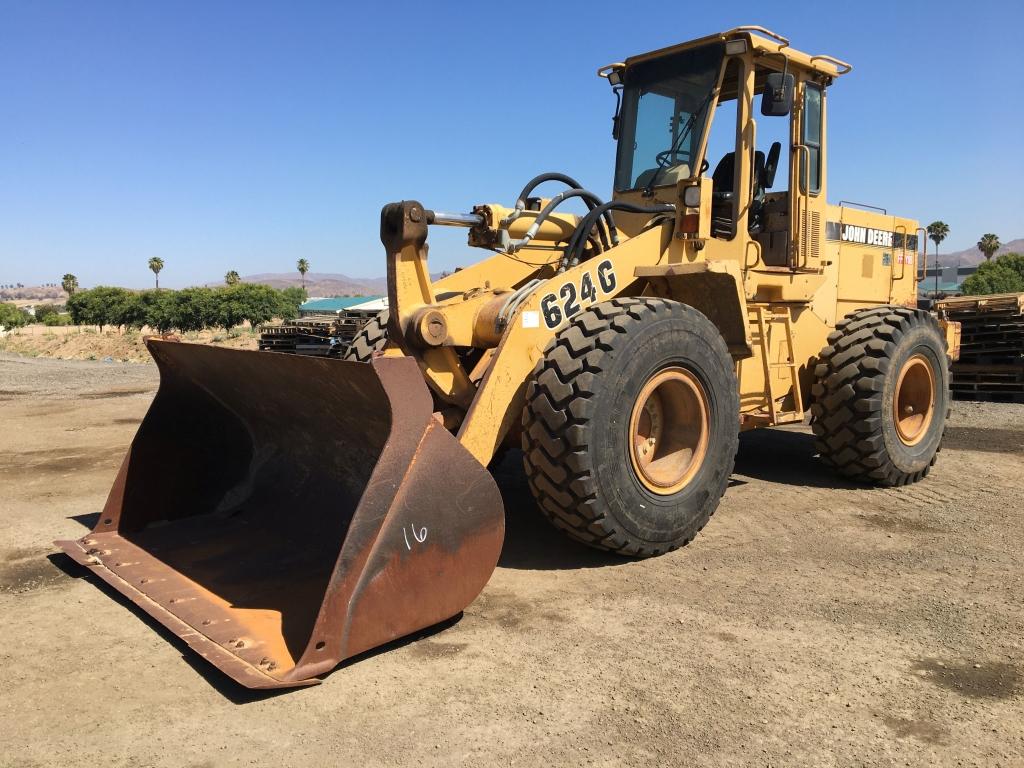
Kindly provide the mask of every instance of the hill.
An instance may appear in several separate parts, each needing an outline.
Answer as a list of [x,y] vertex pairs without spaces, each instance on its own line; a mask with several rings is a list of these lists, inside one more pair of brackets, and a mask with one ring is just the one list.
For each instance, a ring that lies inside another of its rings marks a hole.
[[[386,278],[354,278],[338,273],[310,273],[305,276],[305,284],[308,295],[324,297],[351,295],[381,296],[387,293]],[[242,282],[263,284],[279,289],[302,285],[302,281],[298,273],[264,273],[242,276]],[[209,282],[205,285],[214,286],[223,285],[223,281]]]
[[42,301],[59,302],[66,300],[67,295],[60,286],[54,285],[46,286],[25,286],[0,288],[0,300],[5,302],[12,301],[16,303],[37,303]]
[[[975,266],[985,261],[984,255],[975,247],[947,254],[941,252],[940,245],[939,263],[943,266]],[[1003,244],[993,257],[1012,252],[1024,253],[1024,238],[1018,238]],[[934,244],[930,240],[928,244],[929,256],[929,267],[933,266]]]

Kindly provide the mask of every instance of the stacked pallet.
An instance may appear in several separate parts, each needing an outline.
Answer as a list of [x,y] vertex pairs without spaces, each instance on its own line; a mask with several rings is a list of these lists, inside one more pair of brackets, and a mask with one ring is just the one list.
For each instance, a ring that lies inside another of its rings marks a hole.
[[1024,293],[969,296],[945,299],[937,303],[936,308],[943,318],[961,323],[961,343],[959,360],[952,366],[952,390],[957,399],[987,400],[1001,402],[1024,402]]
[[369,320],[376,316],[377,310],[353,310],[331,315],[309,316],[286,321],[278,325],[261,326],[258,346],[260,350],[314,356],[341,357],[355,336]]

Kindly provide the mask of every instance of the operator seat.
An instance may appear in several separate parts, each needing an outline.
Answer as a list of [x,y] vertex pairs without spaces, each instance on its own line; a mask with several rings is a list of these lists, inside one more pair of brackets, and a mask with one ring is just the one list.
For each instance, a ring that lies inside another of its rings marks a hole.
[[[712,175],[713,192],[712,199],[712,236],[730,238],[735,235],[735,223],[733,219],[733,211],[735,160],[735,152],[728,152],[719,161]],[[780,142],[774,142],[769,151],[767,165],[765,154],[760,151],[755,151],[753,174],[754,180],[754,190],[748,222],[749,231],[753,234],[761,230],[761,211],[766,190],[772,186],[781,148]]]

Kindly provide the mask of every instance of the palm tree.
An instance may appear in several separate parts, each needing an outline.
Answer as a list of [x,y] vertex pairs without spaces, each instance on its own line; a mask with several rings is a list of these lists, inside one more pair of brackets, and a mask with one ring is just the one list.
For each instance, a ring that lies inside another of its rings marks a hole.
[[977,244],[978,249],[985,255],[986,261],[990,260],[992,256],[1001,246],[1000,240],[996,234],[988,233],[983,235]]
[[928,225],[926,229],[928,236],[936,245],[936,253],[935,264],[936,268],[935,277],[935,288],[934,293],[937,298],[939,290],[939,275],[941,271],[939,264],[939,244],[949,235],[949,226],[945,223],[941,221],[935,221]]
[[228,286],[232,286],[240,283],[240,277],[238,272],[234,270],[231,270],[226,273],[225,278],[225,282]]
[[305,291],[305,283],[304,281],[306,273],[308,272],[310,267],[309,262],[304,258],[300,258],[297,263],[297,268],[300,273],[301,277],[301,281],[302,287]]
[[149,269],[154,273],[156,281],[156,289],[159,290],[159,272],[164,268],[164,261],[159,257],[151,257],[148,262]]
[[70,273],[68,273],[63,276],[61,285],[64,291],[71,297],[77,289],[79,284],[76,276]]

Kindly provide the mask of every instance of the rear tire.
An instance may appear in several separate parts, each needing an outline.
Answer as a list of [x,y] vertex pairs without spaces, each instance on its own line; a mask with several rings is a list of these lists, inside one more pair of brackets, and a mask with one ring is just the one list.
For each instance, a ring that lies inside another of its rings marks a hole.
[[388,333],[387,328],[389,317],[389,310],[383,310],[372,319],[366,323],[355,337],[342,357],[343,360],[362,362],[369,362],[372,358],[374,353],[383,350],[388,340]]
[[[733,362],[718,329],[699,311],[678,302],[652,298],[621,298],[596,305],[581,313],[551,341],[528,384],[523,419],[524,466],[531,489],[543,513],[570,537],[593,547],[639,558],[657,555],[687,544],[709,520],[727,486],[737,450],[739,401]],[[652,422],[663,426],[652,432]]]
[[815,446],[824,462],[845,477],[885,486],[897,486],[916,482],[928,474],[940,448],[950,403],[948,362],[945,339],[935,318],[926,311],[894,306],[884,306],[854,312],[839,323],[819,357],[812,394],[812,428],[816,437]]

